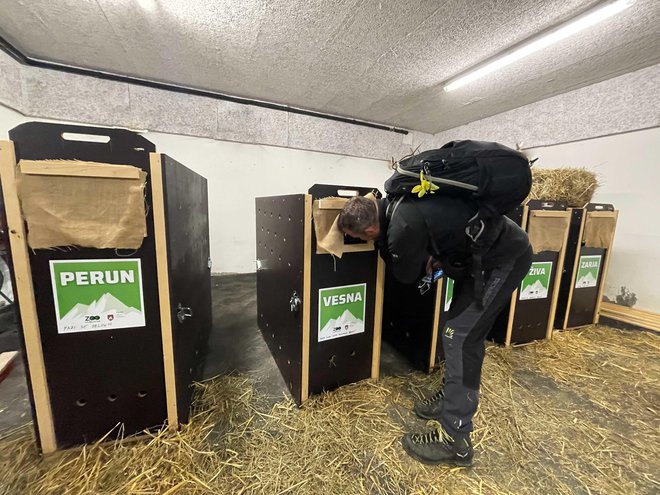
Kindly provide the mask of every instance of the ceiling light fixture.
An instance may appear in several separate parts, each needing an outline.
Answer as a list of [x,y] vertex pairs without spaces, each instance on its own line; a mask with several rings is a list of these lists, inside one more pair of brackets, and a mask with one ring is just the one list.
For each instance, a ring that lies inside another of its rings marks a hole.
[[592,26],[624,10],[633,4],[635,0],[617,0],[599,6],[537,37],[531,39],[520,46],[505,52],[496,58],[461,75],[448,81],[443,88],[446,91],[452,91],[510,64]]

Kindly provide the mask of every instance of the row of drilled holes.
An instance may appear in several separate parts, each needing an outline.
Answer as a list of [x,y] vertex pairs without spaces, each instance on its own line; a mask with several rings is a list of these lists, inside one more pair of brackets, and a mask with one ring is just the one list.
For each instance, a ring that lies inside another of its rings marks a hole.
[[[336,366],[336,355],[332,355],[328,360],[329,366],[330,367]],[[355,350],[353,350],[349,353],[349,357],[355,357],[357,354]],[[275,333],[271,331],[271,337],[274,341],[275,339]],[[283,349],[282,345],[280,343],[278,346],[278,350],[282,351]],[[287,358],[287,364],[291,366],[291,360]],[[269,325],[267,322],[265,324],[268,329]],[[263,318],[263,312],[259,317]]]
[[[87,400],[83,398],[81,398],[77,400],[75,404],[79,407],[83,407],[87,405]],[[115,394],[111,394],[107,396],[108,403],[109,402],[115,402],[118,398],[119,397]],[[140,391],[136,394],[138,398],[144,398],[148,395],[146,391]]]

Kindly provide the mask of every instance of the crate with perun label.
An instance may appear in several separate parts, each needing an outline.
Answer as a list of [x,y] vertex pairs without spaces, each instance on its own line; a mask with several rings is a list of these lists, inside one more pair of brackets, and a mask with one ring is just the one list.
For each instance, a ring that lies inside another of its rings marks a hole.
[[377,378],[379,374],[380,339],[384,277],[384,265],[373,244],[343,235],[337,226],[338,214],[349,197],[379,192],[369,188],[316,184],[305,194],[256,198],[257,282],[257,307],[259,328],[295,401],[301,405],[309,396],[368,378]]
[[0,141],[1,197],[0,222],[5,225],[18,312],[37,441],[44,453],[105,439],[113,439],[168,425],[171,429],[188,420],[193,380],[200,379],[211,321],[210,271],[206,179],[165,155],[155,152],[155,145],[138,134],[126,130],[32,122],[18,126],[9,132],[10,141]]
[[508,216],[524,229],[528,234],[533,253],[532,264],[527,274],[511,298],[511,303],[498,315],[489,338],[506,345],[517,344],[551,338],[552,334],[562,270],[566,253],[570,216],[565,203],[557,201],[539,200],[530,200],[523,206],[518,207]]
[[598,323],[604,288],[618,216],[618,212],[611,204],[589,203],[583,208],[569,208],[571,219],[567,251],[565,259],[554,327],[561,329],[575,328]]

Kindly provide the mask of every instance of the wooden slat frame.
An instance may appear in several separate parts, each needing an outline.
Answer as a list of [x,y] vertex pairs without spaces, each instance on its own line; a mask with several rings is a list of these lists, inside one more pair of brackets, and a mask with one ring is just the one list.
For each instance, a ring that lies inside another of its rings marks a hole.
[[380,367],[380,355],[381,349],[382,327],[383,306],[384,298],[385,270],[385,263],[378,253],[376,254],[377,260],[377,271],[375,293],[374,326],[373,333],[372,363],[371,378],[375,380],[379,379]]
[[436,291],[432,333],[432,337],[430,349],[429,365],[428,372],[432,371],[435,366],[437,350],[437,346],[440,330],[439,325],[441,310],[443,309],[441,305],[445,279],[440,277],[436,283]]
[[2,185],[10,247],[18,301],[21,317],[23,336],[29,369],[29,377],[31,385],[40,445],[43,453],[48,454],[57,450],[57,446],[43,354],[40,332],[33,286],[30,261],[24,222],[21,213],[16,183],[16,160],[14,146],[11,141],[0,141],[0,178]]
[[618,215],[619,211],[615,210],[614,212],[589,212],[589,216],[594,217],[601,217],[614,216],[614,227],[605,256],[603,271],[601,277],[601,281],[597,297],[596,306],[593,319],[595,325],[599,322],[599,314],[602,302],[602,298],[609,266],[614,238],[616,229],[616,225],[618,221]]
[[304,238],[303,269],[302,320],[302,343],[301,370],[302,374],[301,381],[301,403],[307,400],[309,396],[309,365],[311,318],[311,268],[312,246],[312,196],[309,194],[304,194]]
[[157,271],[162,343],[168,425],[168,429],[178,429],[179,423],[177,405],[176,378],[174,359],[172,315],[170,300],[170,291],[167,246],[167,239],[163,179],[163,164],[162,155],[158,153],[150,153],[150,168],[153,209]]
[[567,248],[567,242],[570,229],[570,219],[572,212],[570,211],[553,212],[562,214],[554,216],[565,216],[568,220],[563,240],[562,246],[555,269],[555,281],[552,293],[552,298],[548,323],[546,333],[546,340],[551,339],[553,331],[555,316],[556,312],[558,295],[563,271],[564,261]]
[[[367,252],[375,250],[375,246],[373,241],[369,241],[365,243],[353,244],[345,244],[343,249],[343,253],[358,252]],[[317,245],[316,254],[332,254]]]
[[644,328],[660,332],[660,314],[635,308],[627,307],[607,302],[602,302],[599,315],[619,321]]
[[[581,251],[581,245],[587,213],[586,209],[584,209],[582,217],[578,237],[576,251],[570,283],[569,291],[566,308],[562,329],[564,330],[568,328],[568,322],[571,309],[573,293],[574,291],[575,280],[577,275],[578,268]],[[568,210],[572,215],[573,208],[569,208]]]
[[[506,347],[510,346],[511,342],[511,337],[516,305],[517,302],[518,286],[514,291],[511,297],[508,322],[507,323],[507,328],[505,340],[505,345]],[[523,208],[521,228],[526,231],[528,220],[529,212],[529,208],[526,204]]]
[[21,173],[28,175],[72,176],[74,177],[97,178],[128,179],[140,179],[140,171],[137,167],[126,165],[116,165],[103,163],[68,160],[20,160],[19,165]]

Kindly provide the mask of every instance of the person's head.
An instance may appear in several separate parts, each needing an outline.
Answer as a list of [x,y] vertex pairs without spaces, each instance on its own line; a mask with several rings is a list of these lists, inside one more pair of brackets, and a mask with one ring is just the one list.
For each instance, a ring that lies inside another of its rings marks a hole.
[[339,214],[338,225],[343,233],[364,240],[373,240],[379,237],[380,231],[377,206],[374,200],[361,196],[357,196],[348,200]]

